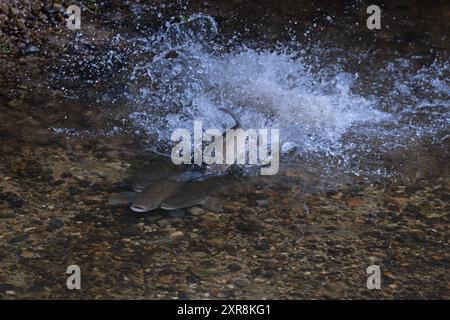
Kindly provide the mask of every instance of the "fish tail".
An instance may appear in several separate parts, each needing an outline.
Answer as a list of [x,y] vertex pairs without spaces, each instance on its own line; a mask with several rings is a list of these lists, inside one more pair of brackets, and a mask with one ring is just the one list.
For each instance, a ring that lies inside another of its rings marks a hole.
[[226,113],[232,117],[236,124],[230,129],[244,128],[244,126],[242,124],[242,122],[238,116],[231,110],[227,108],[222,107],[218,109]]

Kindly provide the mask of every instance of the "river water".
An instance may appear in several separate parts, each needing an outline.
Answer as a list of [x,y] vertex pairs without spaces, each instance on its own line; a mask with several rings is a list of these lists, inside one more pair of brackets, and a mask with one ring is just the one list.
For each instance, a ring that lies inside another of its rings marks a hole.
[[[38,24],[43,28],[29,33],[24,53],[16,43],[20,23],[9,33],[10,47],[0,44],[0,298],[127,299],[252,299],[449,298],[449,157],[450,65],[449,61],[450,7],[443,0],[431,5],[420,1],[408,0],[382,5],[381,30],[367,30],[365,1],[249,1],[245,0],[171,1],[145,1],[88,2],[95,8],[83,9],[82,28],[75,32],[44,19]],[[172,149],[171,133],[178,128],[192,129],[194,120],[203,120],[203,128],[227,129],[235,123],[218,108],[226,107],[238,115],[247,129],[280,129],[281,149],[280,172],[274,176],[259,176],[252,170],[237,171],[216,180],[227,186],[215,193],[209,207],[195,201],[215,191],[210,183],[175,185],[173,177],[181,177],[186,167],[176,167],[153,151],[165,153]],[[189,207],[171,211],[159,208],[146,213],[131,211],[129,204],[133,186],[166,175],[173,179],[157,183],[140,200],[152,208],[175,187],[172,203],[189,203]],[[67,290],[65,270],[74,263],[82,269],[82,290]],[[382,290],[367,289],[367,266],[381,266]],[[42,8],[50,17],[58,13]]]
[[[305,46],[288,29],[289,39],[283,42],[273,42],[255,39],[242,41],[239,31],[221,36],[217,22],[210,15],[195,13],[168,20],[156,31],[131,36],[124,33],[115,33],[110,42],[100,49],[94,46],[87,37],[77,37],[74,44],[76,54],[69,54],[56,78],[57,83],[75,82],[77,88],[84,88],[103,79],[109,83],[95,98],[99,102],[121,101],[129,112],[122,119],[123,125],[112,128],[109,134],[119,134],[124,130],[134,130],[143,135],[142,144],[152,146],[161,151],[170,151],[170,135],[177,128],[192,128],[193,120],[202,120],[205,128],[217,128],[224,130],[234,123],[218,110],[223,107],[233,110],[247,128],[280,128],[281,140],[282,166],[294,166],[299,163],[319,175],[335,174],[376,179],[397,176],[412,178],[447,156],[450,97],[450,66],[446,56],[435,56],[430,60],[415,54],[404,55],[395,50],[377,50],[352,47],[347,43],[317,43]],[[92,60],[92,51],[97,55]]]

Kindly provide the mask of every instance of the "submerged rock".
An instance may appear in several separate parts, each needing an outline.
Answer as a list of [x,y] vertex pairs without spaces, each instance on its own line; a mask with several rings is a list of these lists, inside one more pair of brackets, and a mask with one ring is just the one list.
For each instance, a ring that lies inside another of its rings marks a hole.
[[122,236],[136,236],[141,234],[142,233],[141,229],[137,226],[133,225],[129,226],[126,226],[120,229],[119,232]]
[[56,218],[52,217],[54,218],[51,218],[50,222],[47,228],[47,230],[52,231],[62,228],[64,225],[63,221],[59,220],[61,219]]
[[184,233],[181,231],[176,231],[170,234],[171,239],[172,238],[175,238],[184,236]]
[[24,53],[27,54],[32,54],[36,53],[40,51],[38,47],[34,45],[30,44],[31,45],[27,45],[24,49]]

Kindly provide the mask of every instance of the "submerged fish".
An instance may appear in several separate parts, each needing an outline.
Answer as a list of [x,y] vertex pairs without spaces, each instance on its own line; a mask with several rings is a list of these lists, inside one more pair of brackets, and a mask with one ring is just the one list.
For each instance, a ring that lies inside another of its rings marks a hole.
[[155,183],[157,183],[161,180],[165,178],[167,176],[157,173],[155,176],[155,173],[142,173],[144,174],[140,174],[133,178],[132,182],[131,183],[132,190],[139,193],[144,191],[147,187],[149,187]]
[[151,186],[156,183],[164,179],[169,179],[173,178],[174,174],[176,173],[176,169],[172,167],[165,165],[158,165],[157,169],[150,172],[145,172],[138,174],[132,179],[131,184],[133,191],[138,192],[143,192],[146,188]]
[[235,125],[229,129],[245,129],[242,123],[242,122],[238,116],[231,110],[227,108],[222,107],[218,109],[226,113],[232,117],[235,122]]
[[217,199],[212,198],[211,195],[221,190],[226,186],[227,182],[230,182],[231,178],[226,176],[215,177],[204,180],[191,181],[192,175],[189,171],[179,176],[173,176],[166,180],[162,180],[146,188],[143,192],[137,193],[135,197],[132,201],[130,207],[132,211],[141,213],[151,211],[160,208],[166,210],[172,210],[190,207],[196,205],[214,205],[218,208]]
[[181,186],[181,185],[185,183],[176,179],[165,179],[167,180],[162,180],[148,187],[142,192],[137,194],[136,198],[132,202],[130,207],[132,211],[140,213],[147,212],[159,208],[162,201],[167,198]]
[[172,210],[189,207],[201,204],[205,202],[210,195],[219,191],[226,186],[227,182],[230,182],[230,177],[226,176],[220,176],[207,179],[208,180],[194,181],[186,184],[172,194],[161,203],[160,208],[167,210]]
[[[180,172],[174,172],[175,168],[168,166],[164,166],[148,173],[144,173],[137,176],[133,179],[132,188],[137,194],[131,201],[130,207],[132,211],[141,213],[151,211],[161,207],[162,209],[171,210],[189,207],[200,204],[206,204],[211,203],[216,207],[220,207],[220,202],[208,196],[212,193],[221,189],[229,178],[222,175],[230,165],[225,165],[224,167],[220,167],[219,172],[216,172],[213,177],[209,178],[205,175],[197,170],[191,169]],[[240,120],[230,109],[220,108],[220,110],[228,114],[234,119],[235,124],[231,129],[243,128]],[[169,155],[163,155],[169,157]]]

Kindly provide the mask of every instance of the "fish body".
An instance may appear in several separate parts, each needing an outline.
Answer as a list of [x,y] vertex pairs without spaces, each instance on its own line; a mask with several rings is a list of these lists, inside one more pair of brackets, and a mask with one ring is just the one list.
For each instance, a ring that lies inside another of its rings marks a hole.
[[241,120],[240,119],[233,111],[227,108],[222,107],[218,109],[225,113],[226,113],[232,117],[235,122],[235,125],[231,128],[229,129],[240,129],[238,128],[244,129],[244,127]]
[[161,180],[147,187],[141,192],[137,194],[135,199],[132,202],[130,207],[132,211],[140,213],[151,211],[159,208],[162,201],[167,198],[177,190],[184,183],[179,181],[175,179],[164,179],[166,180]]
[[[210,172],[204,165],[194,169],[194,167],[183,172],[174,172],[175,168],[168,166],[164,166],[153,171],[136,176],[132,183],[132,188],[136,193],[130,207],[132,211],[140,213],[151,211],[160,208],[167,210],[173,210],[192,206],[208,202],[210,194],[223,188],[228,178],[223,175],[230,166],[224,165],[217,171]],[[231,129],[243,128],[242,123],[238,116],[228,109],[224,108],[219,109],[234,118],[235,124]],[[200,172],[199,169],[207,172]],[[213,177],[207,177],[213,175]]]
[[195,181],[186,184],[181,188],[176,191],[163,201],[160,206],[163,209],[168,210],[172,210],[189,207],[201,204],[212,194],[219,191],[229,182],[230,178],[227,176],[222,176],[220,177],[213,177],[205,180]]
[[162,180],[176,180],[182,182],[187,182],[197,178],[201,175],[201,173],[191,168],[183,171],[178,171],[174,168],[160,167],[158,169],[148,172],[141,173],[137,175],[132,179],[131,186],[134,192],[143,192],[146,188],[158,183]]

